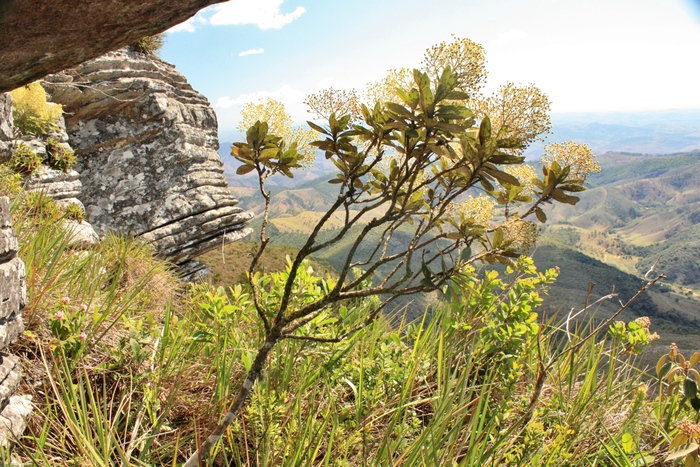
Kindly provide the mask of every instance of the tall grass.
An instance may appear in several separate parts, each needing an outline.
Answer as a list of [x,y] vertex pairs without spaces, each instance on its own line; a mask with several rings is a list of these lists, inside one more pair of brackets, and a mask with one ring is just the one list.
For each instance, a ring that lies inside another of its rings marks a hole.
[[[652,383],[623,345],[601,334],[579,346],[570,347],[591,330],[584,324],[567,336],[556,323],[543,322],[534,312],[539,302],[537,292],[548,282],[530,270],[518,277],[475,276],[447,301],[416,322],[381,319],[337,345],[288,339],[279,344],[243,415],[230,428],[208,462],[212,466],[342,466],[650,465],[659,465],[678,419],[686,414],[679,408],[665,409],[663,421],[655,414]],[[18,201],[14,215],[28,272],[29,304],[25,311],[28,330],[13,351],[26,356],[26,390],[34,395],[36,414],[15,452],[28,466],[175,466],[185,460],[220,417],[241,381],[263,337],[247,288],[238,284],[225,291],[204,284],[184,286],[147,248],[132,239],[110,236],[92,251],[73,251],[69,236],[58,228],[60,217],[40,220]],[[307,332],[332,332],[335,313],[352,313],[352,306],[331,311],[308,325]]]

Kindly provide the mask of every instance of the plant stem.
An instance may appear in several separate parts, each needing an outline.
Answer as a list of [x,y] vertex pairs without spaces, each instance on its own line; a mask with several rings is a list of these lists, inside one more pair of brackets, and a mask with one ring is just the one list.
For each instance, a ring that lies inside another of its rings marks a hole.
[[267,338],[264,344],[259,350],[242,386],[239,390],[234,401],[228,411],[219,424],[212,432],[198,450],[193,454],[182,467],[196,467],[202,465],[202,462],[208,458],[211,449],[215,443],[219,440],[226,430],[240,413],[252,391],[253,386],[259,378],[264,368],[267,358],[280,338],[279,329],[273,328]]

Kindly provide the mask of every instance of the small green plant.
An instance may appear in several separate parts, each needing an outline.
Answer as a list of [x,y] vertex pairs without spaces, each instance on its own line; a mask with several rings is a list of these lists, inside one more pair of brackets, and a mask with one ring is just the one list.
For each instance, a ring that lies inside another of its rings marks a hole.
[[[694,353],[689,359],[685,358],[674,342],[670,347],[669,352],[660,357],[655,368],[659,386],[659,394],[655,402],[655,415],[667,432],[671,427],[676,426],[676,433],[669,445],[669,454],[665,460],[670,461],[684,459],[686,466],[695,466],[700,465],[700,458],[697,451],[700,446],[700,425],[697,424],[700,419],[700,399],[698,391],[698,382],[700,382],[700,373],[695,367],[700,361],[700,352]],[[693,418],[694,422],[690,422],[689,418]]]
[[54,200],[50,197],[40,192],[29,192],[22,200],[20,204],[20,209],[24,212],[26,216],[33,218],[38,222],[45,222],[51,220],[55,220],[60,216],[60,211]]
[[156,56],[160,50],[163,46],[165,41],[165,34],[157,34],[152,36],[146,36],[139,39],[135,42],[129,45],[129,48],[134,51],[147,55]]
[[14,197],[21,192],[23,180],[21,175],[12,170],[8,164],[0,164],[0,196],[5,196]]
[[57,123],[63,112],[61,105],[47,102],[47,97],[45,92],[39,81],[38,81],[11,91],[13,106],[13,118],[15,127],[21,134],[34,135],[45,135],[57,128]]
[[77,160],[74,153],[70,147],[67,147],[51,136],[46,142],[46,147],[48,158],[48,162],[50,166],[64,172],[70,171],[75,164]]
[[32,151],[30,147],[24,144],[20,143],[14,151],[12,156],[8,164],[11,169],[18,173],[27,175],[31,174],[40,168],[43,160],[40,156]]
[[700,447],[700,424],[694,423],[686,419],[681,422],[678,427],[678,432],[671,442],[669,448],[670,452],[665,461],[672,461],[684,459],[684,466],[696,466],[700,465],[700,456],[697,454]]
[[626,352],[633,354],[639,354],[654,341],[660,339],[657,333],[650,333],[649,328],[651,323],[648,317],[640,317],[633,321],[628,323],[619,320],[611,325],[608,331],[610,335],[614,340],[623,344]]
[[65,218],[79,222],[84,221],[86,217],[84,211],[82,207],[76,203],[70,203],[64,210],[64,214]]
[[543,273],[537,271],[531,258],[522,256],[505,269],[506,275],[502,278],[497,270],[486,271],[484,277],[480,279],[473,269],[467,274],[456,277],[451,285],[445,287],[445,294],[452,313],[445,319],[456,330],[458,338],[477,332],[477,342],[471,350],[476,361],[487,362],[498,371],[506,382],[513,382],[519,377],[518,364],[524,346],[537,336],[539,331],[538,316],[535,310],[543,301],[539,293],[556,280],[559,270],[551,269]]
[[70,298],[66,296],[61,298],[55,306],[55,312],[51,317],[49,321],[49,327],[56,341],[53,347],[54,352],[56,356],[64,356],[73,359],[77,357],[83,349],[88,336],[85,330],[85,326],[83,322],[87,309],[87,305],[81,304],[78,311],[73,309]]

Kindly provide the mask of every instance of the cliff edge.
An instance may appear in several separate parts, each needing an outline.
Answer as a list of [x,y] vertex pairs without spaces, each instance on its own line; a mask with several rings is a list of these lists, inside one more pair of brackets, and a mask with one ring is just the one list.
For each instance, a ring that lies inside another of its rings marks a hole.
[[230,193],[219,156],[216,116],[207,99],[192,88],[174,66],[157,58],[123,49],[105,55],[45,79],[44,85],[52,101],[63,105],[69,141],[78,159],[76,167],[82,186],[81,200],[85,206],[87,219],[100,235],[109,230],[132,234],[153,245],[157,254],[170,258],[174,263],[184,266],[196,257],[224,242],[236,241],[252,232],[244,223],[253,216],[236,206],[237,201]]

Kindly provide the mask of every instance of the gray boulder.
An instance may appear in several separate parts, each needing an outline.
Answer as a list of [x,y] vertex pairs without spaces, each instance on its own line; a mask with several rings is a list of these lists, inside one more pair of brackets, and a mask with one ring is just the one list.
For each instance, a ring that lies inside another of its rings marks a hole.
[[219,146],[216,116],[207,99],[192,88],[174,66],[157,58],[122,49],[87,62],[75,68],[46,78],[45,86],[53,102],[62,104],[66,112],[66,130],[78,160],[76,168],[82,185],[81,200],[85,206],[88,220],[100,235],[111,230],[135,235],[152,244],[158,254],[168,257],[177,264],[183,264],[221,244],[223,235],[226,241],[235,241],[251,232],[244,223],[253,216],[237,207],[237,201],[230,193],[217,150]]

